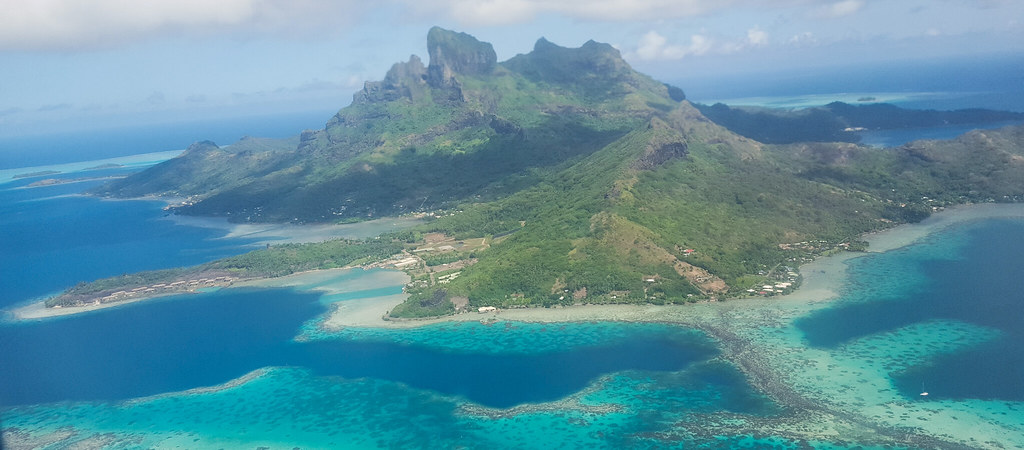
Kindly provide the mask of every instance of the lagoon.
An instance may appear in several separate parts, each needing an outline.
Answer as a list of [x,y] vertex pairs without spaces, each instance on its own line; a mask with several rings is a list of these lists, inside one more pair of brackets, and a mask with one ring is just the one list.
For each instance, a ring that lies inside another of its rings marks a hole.
[[962,224],[940,231],[911,247],[852,261],[850,270],[854,279],[873,286],[861,290],[851,286],[840,302],[797,321],[797,325],[805,334],[809,344],[816,347],[839,348],[868,336],[885,334],[916,324],[953,321],[988,330],[993,336],[991,340],[971,348],[934,358],[893,373],[893,380],[903,394],[911,398],[918,396],[923,383],[929,392],[929,398],[978,399],[1024,401],[1024,288],[1018,274],[1024,273],[1024,221],[1017,219],[993,219],[987,221]]
[[[314,294],[278,289],[225,289],[215,293],[164,298],[62,319],[26,322],[0,328],[0,347],[5,348],[5,364],[19,369],[8,373],[0,390],[0,402],[9,406],[71,401],[117,401],[222,384],[264,367],[303,367],[318,375],[387,380],[466,399],[484,406],[505,408],[524,403],[559,400],[582,389],[601,375],[627,370],[677,371],[715,356],[714,344],[696,332],[668,327],[631,325],[622,333],[606,333],[583,345],[526,353],[507,353],[498,349],[482,352],[458,352],[426,346],[367,339],[319,339],[314,341],[292,342],[303,323],[326,311]],[[458,332],[476,334],[479,341],[489,334],[514,334],[522,331],[478,324],[466,326]]]
[[[913,230],[904,243],[873,246],[888,251],[821,260],[804,267],[805,284],[794,296],[770,300],[751,299],[687,306],[618,306],[504,311],[488,326],[474,313],[452,321],[391,326],[346,323],[359,307],[396,299],[402,281],[385,271],[348,271],[331,277],[304,275],[287,287],[242,288],[153,300],[64,318],[0,324],[0,348],[6,349],[0,396],[5,441],[33,446],[168,447],[191,448],[254,446],[324,447],[463,446],[470,448],[706,445],[873,446],[1023,445],[1024,405],[1020,397],[1020,272],[1024,211],[1018,206],[985,206],[943,213],[920,227],[903,227],[887,235]],[[252,241],[226,236],[226,229],[165,220],[158,202],[105,202],[73,195],[89,182],[18,190],[29,179],[6,183],[0,194],[0,229],[12,256],[4,255],[5,305],[18,304],[86,278],[146,267],[166,267],[246,250]],[[917,396],[923,380],[931,396]]]

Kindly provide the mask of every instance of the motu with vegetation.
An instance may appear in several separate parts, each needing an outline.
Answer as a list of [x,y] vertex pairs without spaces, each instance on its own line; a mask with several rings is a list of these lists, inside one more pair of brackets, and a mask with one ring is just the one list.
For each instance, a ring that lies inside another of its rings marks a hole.
[[274,248],[201,266],[207,270],[244,272],[248,276],[274,276],[306,269],[349,264],[400,254],[392,262],[413,275],[408,302],[391,312],[396,316],[427,316],[486,306],[506,307],[604,302],[676,303],[743,295],[769,295],[795,287],[797,265],[822,252],[863,246],[856,240],[861,233],[919,220],[948,205],[967,202],[1020,201],[1024,195],[1024,127],[972,132],[952,141],[921,141],[890,149],[875,149],[847,143],[797,143],[771,145],[738,135],[711,120],[686,101],[682,91],[635,72],[611,46],[591,41],[573,50],[540,39],[532,52],[498,64],[492,46],[465,34],[434,28],[428,33],[429,66],[416,57],[393,66],[382,81],[370,83],[320,131],[306,131],[294,142],[247,140],[223,149],[211,143],[197,143],[181,156],[133,176],[104,185],[93,193],[107,196],[170,195],[186,197],[175,213],[224,216],[234,221],[334,222],[396,214],[429,212],[435,219],[413,230],[372,241],[310,244],[295,252],[317,254],[301,263],[288,262],[288,248]]
[[46,307],[56,307],[79,306],[123,301],[141,297],[191,292],[204,288],[225,286],[240,281],[262,278],[278,277],[309,270],[334,268],[377,261],[387,258],[401,251],[402,245],[389,239],[378,239],[359,241],[341,239],[314,244],[282,244],[192,267],[147,271],[102,279],[87,283],[83,282],[46,301]]

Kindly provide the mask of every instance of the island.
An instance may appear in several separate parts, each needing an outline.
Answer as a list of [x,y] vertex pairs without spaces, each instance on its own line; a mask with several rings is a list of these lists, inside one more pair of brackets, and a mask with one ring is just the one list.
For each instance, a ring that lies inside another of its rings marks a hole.
[[[387,313],[393,319],[440,316],[489,308],[545,307],[611,303],[682,304],[745,297],[770,297],[791,292],[802,283],[799,266],[827,253],[865,250],[863,234],[918,221],[955,204],[1024,201],[1024,126],[974,131],[949,141],[919,141],[886,150],[848,143],[804,141],[772,144],[744,137],[714,119],[723,106],[690,105],[683,91],[634,71],[612,46],[591,41],[578,48],[564,48],[540,38],[532,52],[498,63],[492,46],[471,36],[435,27],[426,35],[430,59],[426,67],[416,55],[392,67],[381,82],[368,82],[324,127],[290,139],[247,138],[224,148],[210,141],[196,142],[178,157],[91,190],[92,195],[119,198],[162,196],[186,199],[167,208],[173,214],[223,217],[235,223],[342,223],[403,214],[425,217],[425,224],[370,240],[278,245],[195,267],[143,273],[83,283],[46,302],[49,307],[71,308],[183,292],[311,270],[360,265],[393,267],[408,272],[407,300]],[[904,112],[889,105],[830,105],[823,109],[845,125],[871,126],[867,119],[882,110],[921,124],[930,117],[1003,120],[1020,114],[980,112]],[[816,113],[789,118],[804,129],[818,123]]]
[[60,171],[50,170],[40,171],[27,173],[17,174],[13,175],[12,178],[17,179],[22,178],[26,178],[39,177],[53,175],[61,173]]
[[[773,144],[789,144],[801,142],[849,142],[856,143],[861,141],[860,131],[899,130],[940,126],[954,126],[959,125],[980,126],[996,123],[1017,124],[1024,123],[1024,113],[981,109],[968,109],[949,111],[904,109],[892,104],[876,103],[853,105],[841,102],[833,102],[823,106],[798,109],[785,109],[743,106],[733,107],[719,103],[708,105],[699,104],[695,105],[706,117],[736,133],[761,142]],[[875,102],[874,97],[862,97],[857,102]]]
[[[235,224],[335,224],[398,216],[419,218],[407,228],[366,238],[266,244],[247,253],[197,265],[86,280],[47,300],[15,312],[24,319],[70,314],[160,297],[244,286],[331,291],[329,278],[357,268],[385,268],[373,282],[390,287],[378,296],[337,302],[287,338],[301,345],[429,324],[474,327],[468,334],[523,324],[598,321],[645,322],[692,328],[710,337],[721,352],[710,363],[737,369],[756,394],[778,408],[765,415],[724,410],[660,416],[665,442],[680,442],[672,433],[714,442],[719,436],[780,437],[805,445],[853,443],[881,447],[940,448],[1015,446],[1019,419],[1012,402],[918,402],[893,385],[890,373],[981,342],[999,332],[949,320],[927,320],[833,350],[808,345],[793,323],[828,306],[843,283],[846,261],[858,255],[899,248],[953,223],[996,217],[1024,218],[1024,125],[972,131],[951,140],[920,140],[884,150],[841,141],[855,130],[876,127],[868,120],[880,110],[911,124],[964,117],[986,123],[1020,116],[980,112],[910,112],[883,104],[833,104],[804,113],[764,111],[785,128],[746,127],[764,112],[691,104],[682,90],[634,71],[611,45],[590,41],[578,48],[561,47],[541,38],[530,52],[499,63],[491,45],[463,33],[433,27],[427,34],[428,65],[415,56],[393,66],[381,81],[369,82],[322,128],[288,139],[245,138],[225,147],[209,141],[197,142],[176,158],[94,188],[89,194],[108,198],[173,197],[168,214],[224,218]],[[500,409],[461,400],[436,408],[461,415],[516,421],[530,413],[564,415],[579,423],[618,411],[621,397],[589,401],[586,390],[556,401]],[[296,369],[274,365],[208,390],[217,391]],[[633,390],[640,402],[657,401],[648,373],[640,372]],[[621,381],[614,377],[588,381],[592,393]],[[688,400],[671,390],[671,402],[652,404],[663,411]],[[150,398],[98,407],[130,408]],[[171,410],[177,410],[180,393],[167,393]],[[722,373],[696,375],[711,384]],[[907,345],[890,352],[893,341]]]

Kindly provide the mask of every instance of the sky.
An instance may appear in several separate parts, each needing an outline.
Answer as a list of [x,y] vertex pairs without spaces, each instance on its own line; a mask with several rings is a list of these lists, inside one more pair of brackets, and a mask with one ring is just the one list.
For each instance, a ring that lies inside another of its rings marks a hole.
[[797,72],[810,69],[963,57],[981,54],[1024,54],[1024,0],[377,0],[0,0],[0,136],[39,133],[53,130],[321,110],[328,114],[348,104],[365,81],[380,80],[391,65],[416,53],[426,61],[426,32],[434,25],[471,34],[494,45],[499,61],[530,51],[540,36],[562,46],[576,47],[591,39],[612,44],[635,69],[687,89],[688,82]]

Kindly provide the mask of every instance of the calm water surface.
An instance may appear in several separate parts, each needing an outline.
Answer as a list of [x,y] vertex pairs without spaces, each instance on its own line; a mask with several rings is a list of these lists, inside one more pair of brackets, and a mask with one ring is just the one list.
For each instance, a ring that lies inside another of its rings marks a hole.
[[[797,322],[811,346],[834,348],[862,337],[894,330],[911,324],[939,319],[949,319],[997,330],[1000,337],[980,346],[941,356],[903,372],[891,374],[896,385],[909,397],[916,397],[925,383],[932,397],[969,398],[1024,401],[1024,263],[1024,221],[1005,219],[958,225],[933,235],[923,244],[852,261],[854,284],[837,306],[819,311]],[[856,284],[868,286],[896,278],[893,290],[881,291],[867,287],[859,289]]]
[[[174,297],[53,320],[0,324],[0,348],[4,349],[0,394],[6,424],[45,433],[66,425],[99,435],[111,434],[143,446],[177,442],[180,447],[294,443],[315,447],[411,445],[580,447],[665,445],[650,436],[707,413],[773,414],[772,404],[751,389],[739,371],[715,359],[719,352],[706,336],[688,329],[652,324],[567,324],[554,329],[531,325],[507,327],[472,324],[426,328],[399,339],[384,334],[365,340],[341,333],[333,337],[295,340],[328,308],[318,295],[286,289],[227,289],[215,293]],[[951,319],[999,330],[999,339],[889,375],[907,396],[915,396],[923,379],[937,397],[1024,400],[1024,330],[1020,276],[1024,268],[1024,221],[988,221],[943,231],[924,244],[855,260],[845,300],[797,322],[812,347],[835,348],[863,337],[934,319]],[[223,231],[184,226],[163,219],[160,202],[107,202],[73,195],[97,182],[17,190],[32,179],[0,184],[0,275],[5,293],[0,306],[22,303],[83,281],[125,272],[193,264],[247,251],[248,240],[222,239]],[[586,404],[617,405],[621,410],[596,414],[574,408],[482,419],[458,412],[465,403],[497,408],[559,400],[568,396]],[[188,393],[187,389],[220,385],[262,368],[269,372],[233,389]],[[726,436],[693,440],[728,445],[775,442],[766,437]],[[901,277],[890,289],[859,289],[879,278]]]

